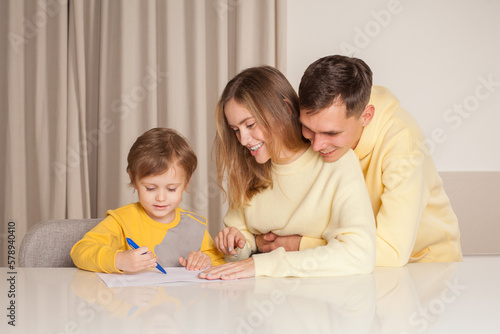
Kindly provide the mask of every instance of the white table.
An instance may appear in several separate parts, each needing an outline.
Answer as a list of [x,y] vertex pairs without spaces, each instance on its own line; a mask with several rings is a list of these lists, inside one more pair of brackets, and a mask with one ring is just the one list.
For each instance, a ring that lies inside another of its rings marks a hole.
[[[2,311],[0,333],[244,333],[496,333],[500,332],[500,256],[469,256],[461,263],[411,264],[401,268],[377,268],[373,274],[356,276],[302,279],[296,278],[258,278],[233,281],[182,284],[148,287],[108,288],[95,274],[71,268],[16,268],[15,275],[8,274],[8,268],[1,268],[0,298]],[[7,325],[10,301],[15,301],[15,327]],[[15,276],[15,300],[8,297],[10,276]]]

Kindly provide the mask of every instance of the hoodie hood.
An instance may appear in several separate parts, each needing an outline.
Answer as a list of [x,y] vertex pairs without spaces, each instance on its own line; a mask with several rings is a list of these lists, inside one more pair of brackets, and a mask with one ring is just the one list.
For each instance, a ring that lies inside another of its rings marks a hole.
[[375,145],[382,128],[384,128],[394,114],[398,109],[400,104],[399,99],[386,88],[381,86],[372,86],[372,89],[369,104],[372,104],[375,108],[374,116],[372,120],[368,125],[364,127],[361,137],[354,151],[360,160],[361,160],[371,153]]

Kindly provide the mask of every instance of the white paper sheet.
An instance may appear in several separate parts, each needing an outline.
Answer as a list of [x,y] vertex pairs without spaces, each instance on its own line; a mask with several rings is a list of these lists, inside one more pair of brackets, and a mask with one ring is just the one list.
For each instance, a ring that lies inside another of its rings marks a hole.
[[198,274],[202,271],[191,271],[187,270],[183,267],[170,267],[165,269],[168,274],[164,274],[155,269],[149,270],[134,274],[116,274],[96,273],[108,287],[119,287],[136,286],[159,285],[178,282],[208,282],[207,280],[198,278]]

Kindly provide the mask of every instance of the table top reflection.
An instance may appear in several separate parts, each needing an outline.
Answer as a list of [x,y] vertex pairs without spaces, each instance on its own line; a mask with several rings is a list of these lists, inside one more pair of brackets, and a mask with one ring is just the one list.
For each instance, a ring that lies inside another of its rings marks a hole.
[[[262,277],[232,281],[221,281],[197,283],[180,283],[156,286],[108,288],[96,274],[72,268],[17,268],[12,276],[7,268],[0,269],[3,276],[1,286],[3,316],[0,333],[239,333],[479,333],[496,332],[500,327],[500,256],[468,256],[460,263],[410,264],[401,268],[376,268],[373,274],[353,276],[320,278],[272,278]],[[9,309],[13,299],[15,327],[9,325]],[[15,298],[8,297],[10,291],[14,291]]]

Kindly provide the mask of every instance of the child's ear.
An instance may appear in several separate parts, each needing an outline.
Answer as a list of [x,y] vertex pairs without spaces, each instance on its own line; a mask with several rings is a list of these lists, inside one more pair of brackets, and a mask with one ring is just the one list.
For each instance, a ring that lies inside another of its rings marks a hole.
[[129,176],[130,181],[130,185],[135,189],[137,190],[136,186],[135,181],[133,178],[131,173],[130,170],[127,170],[127,172]]
[[191,177],[188,181],[187,179],[184,189],[184,191],[188,192],[186,191],[188,191],[188,187],[190,183],[191,179]]

